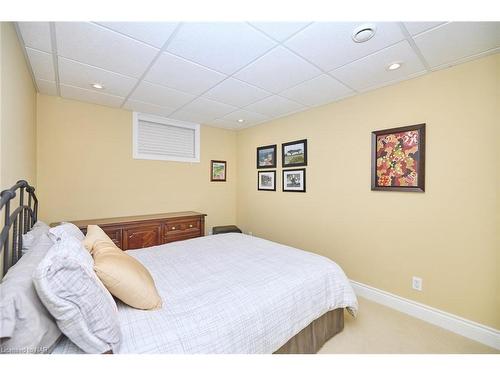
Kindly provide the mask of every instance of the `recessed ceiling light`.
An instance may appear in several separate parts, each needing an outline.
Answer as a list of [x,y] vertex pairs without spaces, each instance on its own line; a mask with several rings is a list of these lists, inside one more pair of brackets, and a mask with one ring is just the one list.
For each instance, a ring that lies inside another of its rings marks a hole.
[[100,89],[98,90],[104,89],[104,86],[102,84],[98,83],[95,83],[91,84],[92,87],[96,89]]
[[396,70],[400,68],[402,64],[401,62],[396,62],[392,63],[386,68],[391,71]]
[[237,121],[240,123],[242,123],[246,120],[242,119],[239,119]]
[[353,32],[352,37],[353,41],[357,43],[361,43],[365,42],[369,40],[375,35],[376,31],[376,25],[372,24],[365,24],[358,26]]

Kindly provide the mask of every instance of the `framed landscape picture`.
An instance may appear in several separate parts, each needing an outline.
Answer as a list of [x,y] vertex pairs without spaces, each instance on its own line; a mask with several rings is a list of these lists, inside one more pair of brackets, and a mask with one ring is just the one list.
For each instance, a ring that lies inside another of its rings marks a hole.
[[286,192],[306,192],[306,171],[303,167],[302,169],[295,169],[283,170],[283,177],[282,175],[283,191]]
[[277,145],[270,145],[268,146],[262,146],[257,148],[257,169],[268,168],[276,168],[277,158]]
[[211,163],[211,181],[214,182],[225,182],[226,180],[226,161],[222,161],[212,160]]
[[258,190],[276,191],[276,171],[258,171]]
[[420,124],[416,125],[376,131],[372,132],[371,190],[407,191],[420,192],[425,192],[425,124]]
[[307,166],[307,139],[302,139],[304,140],[295,141],[282,144],[282,165],[285,169],[285,167]]

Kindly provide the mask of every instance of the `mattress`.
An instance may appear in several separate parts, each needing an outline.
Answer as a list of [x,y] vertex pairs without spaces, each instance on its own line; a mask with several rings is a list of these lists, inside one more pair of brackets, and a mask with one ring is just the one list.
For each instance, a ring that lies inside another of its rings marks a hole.
[[[331,310],[345,308],[355,316],[358,306],[355,294],[345,274],[335,262],[322,256],[259,238],[242,234],[230,233],[198,238],[127,252],[146,266],[151,273],[163,302],[163,308],[155,311],[146,311],[134,309],[117,300],[122,337],[119,353],[174,353],[179,354],[238,353],[242,354],[272,353],[278,350],[294,336],[315,320]],[[65,337],[54,349],[53,354],[80,353],[79,349]]]

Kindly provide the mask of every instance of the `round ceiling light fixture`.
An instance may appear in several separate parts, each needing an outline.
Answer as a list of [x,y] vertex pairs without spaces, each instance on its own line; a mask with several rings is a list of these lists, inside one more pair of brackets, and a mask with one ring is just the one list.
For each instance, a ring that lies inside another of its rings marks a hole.
[[91,86],[96,89],[100,89],[98,90],[104,89],[104,86],[102,84],[98,83],[92,83]]
[[369,40],[375,35],[376,31],[376,25],[372,24],[363,24],[354,29],[352,36],[353,41],[357,43],[363,43]]
[[398,69],[402,66],[402,62],[394,62],[390,64],[389,64],[387,68],[389,71],[393,71]]

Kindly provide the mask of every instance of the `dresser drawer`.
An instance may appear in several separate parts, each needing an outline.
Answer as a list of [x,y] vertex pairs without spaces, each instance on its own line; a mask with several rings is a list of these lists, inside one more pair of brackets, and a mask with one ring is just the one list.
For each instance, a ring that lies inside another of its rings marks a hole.
[[164,242],[167,243],[185,240],[193,238],[201,237],[201,236],[200,232],[189,232],[187,233],[173,234],[169,234],[165,237]]
[[164,228],[164,238],[165,242],[169,242],[198,237],[201,236],[201,220],[198,218],[193,218],[189,219],[183,219],[169,220],[165,223]]
[[125,249],[136,249],[160,245],[161,241],[161,224],[152,224],[150,225],[127,226],[123,230],[123,244]]
[[167,235],[184,233],[189,232],[200,232],[201,223],[200,219],[181,219],[177,220],[167,221],[165,225],[165,232]]

